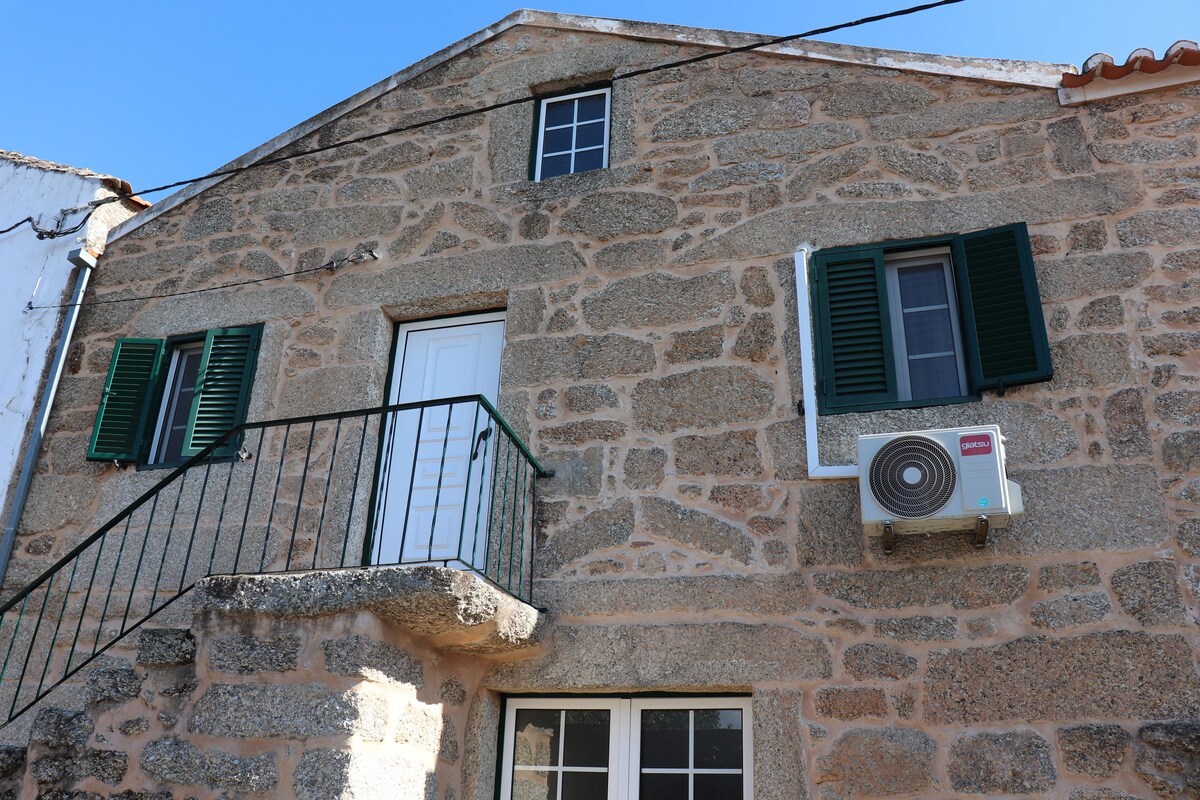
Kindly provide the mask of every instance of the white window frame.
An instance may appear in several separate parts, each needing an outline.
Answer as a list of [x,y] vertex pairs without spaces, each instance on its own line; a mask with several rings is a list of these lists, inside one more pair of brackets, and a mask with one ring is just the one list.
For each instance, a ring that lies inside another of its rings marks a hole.
[[[962,342],[957,294],[953,272],[950,247],[939,247],[913,251],[904,251],[884,254],[884,267],[887,289],[887,298],[894,349],[893,356],[896,370],[898,398],[903,401],[913,400],[909,367],[909,359],[904,323],[904,312],[899,284],[898,270],[909,267],[939,265],[943,269],[956,365],[958,377],[958,390],[956,394],[944,396],[948,398],[968,395],[964,349]],[[931,400],[940,398],[924,398]]]
[[[568,697],[508,698],[503,729],[503,751],[501,763],[501,800],[512,800],[512,780],[514,765],[516,714],[518,710],[533,709],[578,710],[610,710],[610,731],[608,800],[639,800],[640,776],[640,725],[642,712],[649,710],[684,710],[735,709],[742,712],[742,753],[743,799],[753,799],[753,722],[750,697],[696,697],[677,696],[656,698]],[[695,768],[693,764],[685,769],[653,768],[653,773],[692,774],[738,774],[736,769]],[[537,767],[539,771],[563,771],[560,757],[559,767]],[[571,771],[598,771],[598,768],[575,768]],[[689,751],[691,747],[691,731],[689,731]],[[562,782],[558,782],[560,795]]]
[[[165,453],[160,452],[169,440],[169,433],[166,428],[174,417],[179,399],[179,388],[176,384],[180,363],[185,353],[195,352],[203,361],[205,339],[194,341],[180,342],[172,348],[168,372],[159,405],[159,413],[155,424],[148,464],[153,465],[171,463],[167,461]],[[203,376],[197,374],[197,384]],[[197,393],[193,387],[193,400]]]
[[[534,177],[535,182],[542,180],[542,169],[545,134],[547,130],[546,106],[549,104],[595,96],[603,96],[605,100],[602,143],[602,162],[599,169],[607,169],[609,161],[609,144],[611,121],[611,87],[604,88],[542,98],[539,102],[538,127]],[[567,174],[577,174],[575,168],[575,153],[598,149],[594,147],[556,151],[547,155],[556,155],[571,154],[571,170]],[[552,126],[553,130],[577,127],[578,121],[574,119],[568,125]]]

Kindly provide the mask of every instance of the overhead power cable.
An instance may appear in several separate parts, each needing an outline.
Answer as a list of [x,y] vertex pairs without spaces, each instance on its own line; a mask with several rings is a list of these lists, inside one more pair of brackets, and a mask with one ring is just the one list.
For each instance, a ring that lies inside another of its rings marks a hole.
[[[530,96],[491,104],[448,114],[433,119],[416,122],[290,154],[258,160],[252,164],[215,171],[201,177],[186,179],[138,191],[137,195],[150,194],[214,178],[231,176],[248,170],[285,162],[305,156],[312,155],[397,134],[406,133],[443,123],[532,102],[537,98]],[[888,19],[917,13],[943,6],[964,2],[964,0],[937,0],[937,1],[871,16],[852,21],[814,29],[800,33],[774,38],[639,69],[613,76],[610,82],[615,83],[655,72],[673,69],[730,55],[787,43],[798,39],[811,37]]]
[[[261,159],[249,164],[215,171],[199,177],[190,178],[94,201],[88,216],[100,205],[125,199],[131,196],[152,194],[216,178],[228,177],[252,170],[394,135],[412,132],[437,125],[535,101],[535,97],[530,96],[504,101],[407,124],[309,149],[288,154]],[[610,82],[615,83],[653,73],[687,66],[727,56],[784,44],[790,42],[960,3],[965,0],[938,0],[931,2],[866,17],[855,20],[715,51],[614,75]],[[117,299],[91,301],[75,304],[27,306],[27,310],[37,308],[60,308],[75,305],[82,306],[162,298],[258,283],[279,278],[327,269],[330,265],[201,289]],[[47,231],[37,227],[30,216],[0,231],[2,235],[28,222],[40,238],[55,238],[73,233],[81,229],[87,218],[73,229]]]

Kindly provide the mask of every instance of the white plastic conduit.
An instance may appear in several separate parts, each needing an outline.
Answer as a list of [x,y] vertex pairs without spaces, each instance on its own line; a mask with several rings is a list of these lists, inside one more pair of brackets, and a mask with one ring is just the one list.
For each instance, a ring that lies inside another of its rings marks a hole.
[[801,245],[794,256],[796,289],[802,369],[802,383],[808,478],[813,479],[859,479],[859,469],[857,465],[821,465],[818,437],[815,355],[813,338],[812,315],[808,277],[808,259],[813,247],[806,243]]

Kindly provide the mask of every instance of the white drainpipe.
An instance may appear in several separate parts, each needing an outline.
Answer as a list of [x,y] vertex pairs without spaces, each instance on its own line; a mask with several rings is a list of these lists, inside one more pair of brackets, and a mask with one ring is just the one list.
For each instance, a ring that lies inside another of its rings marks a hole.
[[91,273],[97,262],[97,256],[85,247],[69,252],[68,259],[77,269],[74,290],[64,319],[50,373],[40,400],[36,424],[31,432],[9,514],[0,543],[0,580],[5,575],[15,540],[16,532],[27,498],[42,440],[56,393],[66,362],[69,347]]

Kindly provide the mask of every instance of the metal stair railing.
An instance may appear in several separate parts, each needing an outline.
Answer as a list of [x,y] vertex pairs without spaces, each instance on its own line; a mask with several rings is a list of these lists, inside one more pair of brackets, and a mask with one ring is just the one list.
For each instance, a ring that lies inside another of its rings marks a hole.
[[[480,394],[240,425],[168,474],[0,606],[0,728],[9,723],[190,590],[198,580],[211,575],[258,574],[368,566],[436,563],[472,571],[520,600],[531,601],[534,568],[533,521],[537,477],[550,476],[489,401]],[[213,459],[210,455],[227,445],[240,448],[236,458]],[[117,478],[134,482],[150,472]]]

